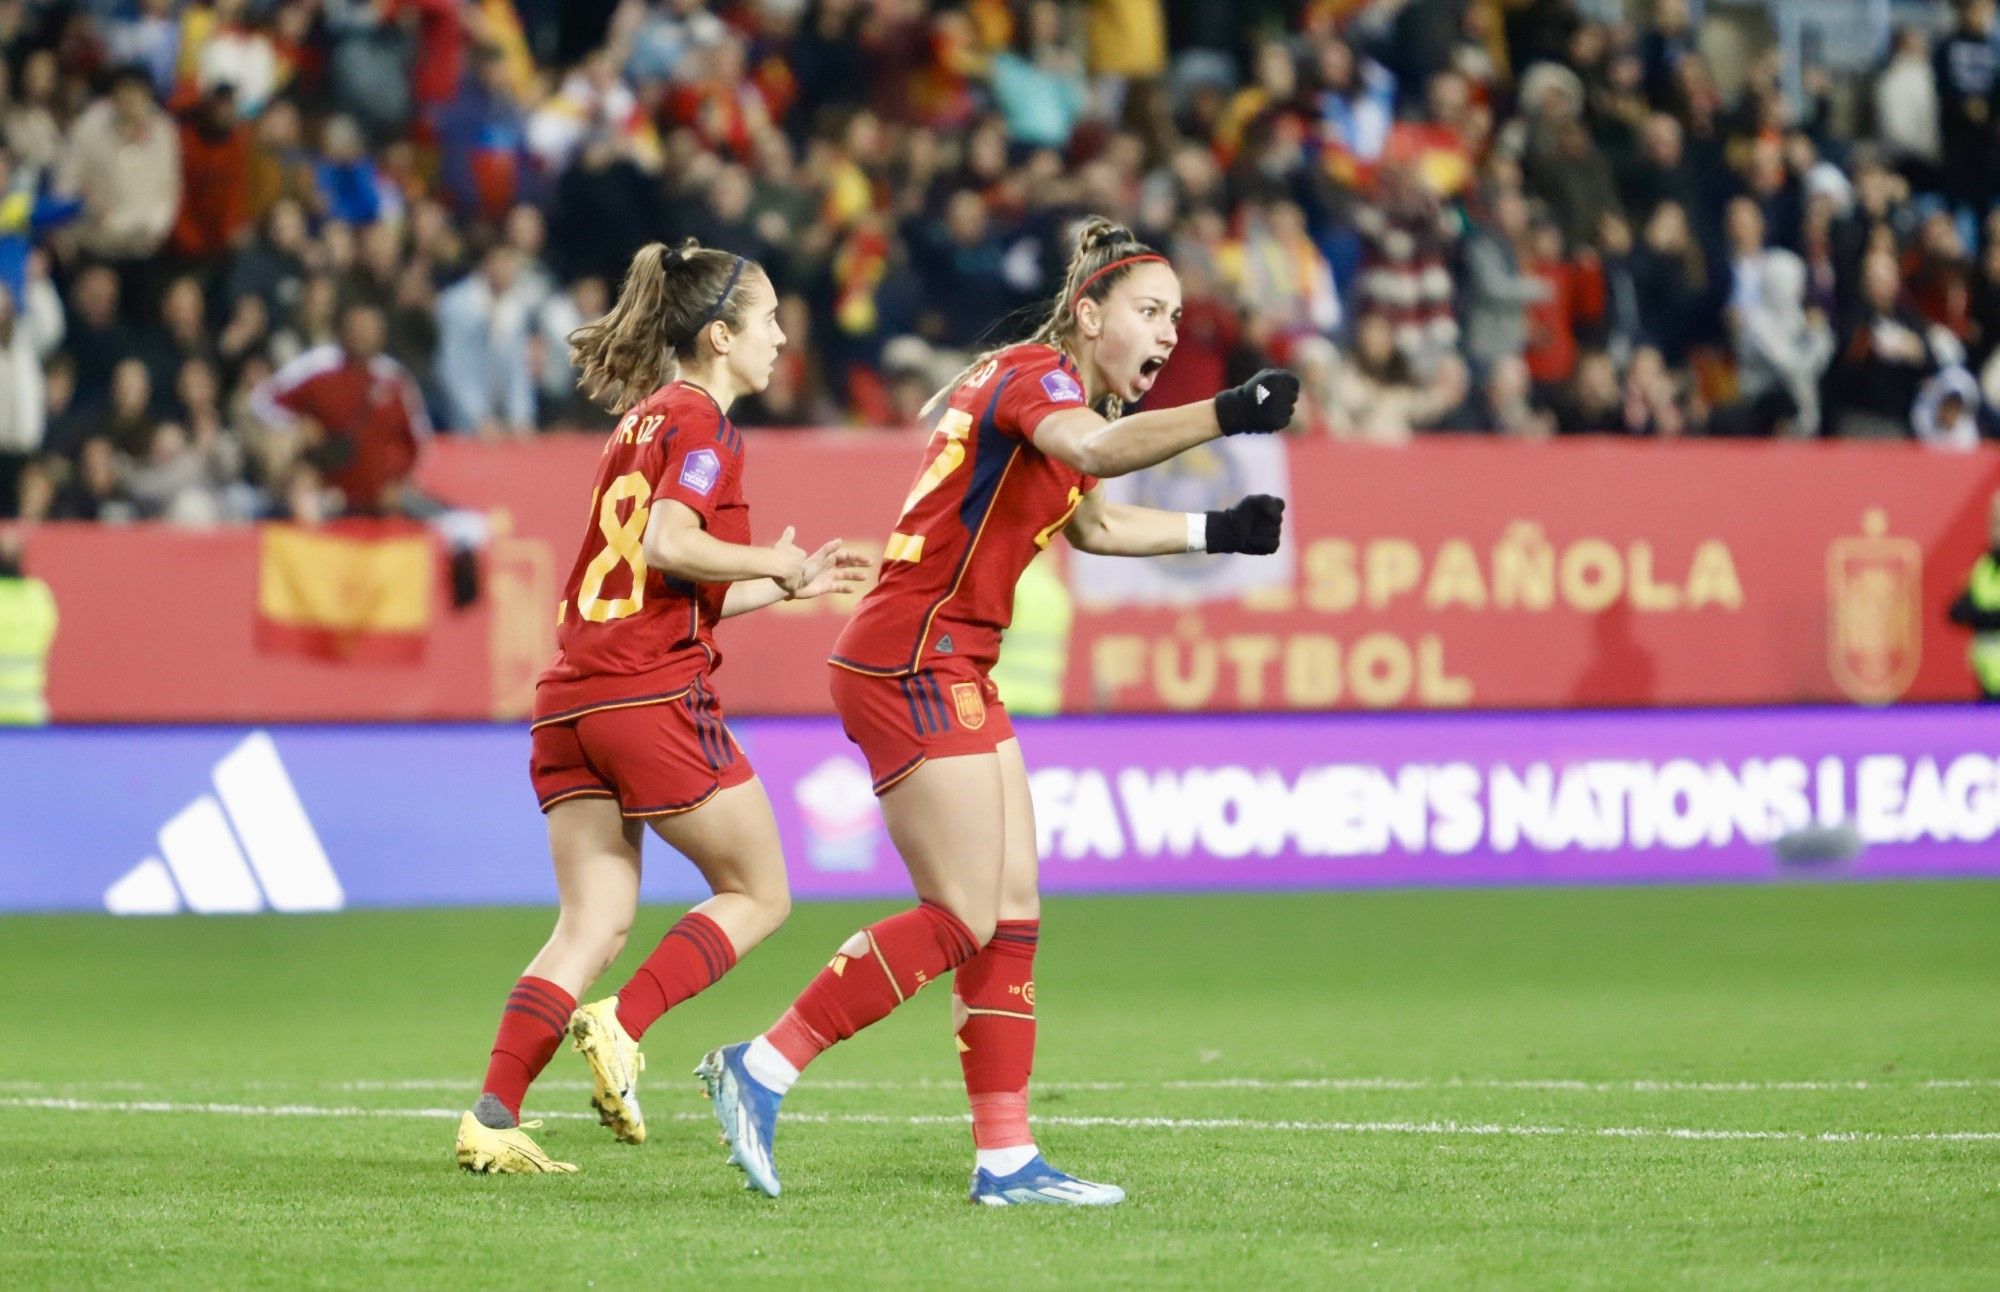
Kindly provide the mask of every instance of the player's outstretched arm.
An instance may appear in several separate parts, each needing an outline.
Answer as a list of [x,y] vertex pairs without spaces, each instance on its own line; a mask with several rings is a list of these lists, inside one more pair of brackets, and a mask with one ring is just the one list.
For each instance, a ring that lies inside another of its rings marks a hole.
[[1219,393],[1212,401],[1127,415],[1108,422],[1091,409],[1070,409],[1048,415],[1036,426],[1032,437],[1037,449],[1077,470],[1101,478],[1116,477],[1163,462],[1192,447],[1224,435],[1272,433],[1290,424],[1299,391],[1298,377],[1282,369],[1266,369],[1239,386]]
[[766,579],[734,583],[726,593],[721,615],[726,618],[763,608],[785,599],[806,600],[831,593],[859,591],[867,585],[869,569],[873,564],[864,553],[844,548],[837,538],[824,544],[808,558],[802,581],[796,591],[790,593],[774,579]]
[[1192,552],[1271,554],[1278,549],[1282,532],[1283,500],[1269,495],[1251,495],[1225,510],[1196,513],[1175,512],[1105,501],[1099,489],[1085,495],[1064,533],[1071,546],[1083,552],[1116,556],[1150,556]]
[[731,583],[771,578],[787,591],[802,585],[808,556],[792,542],[793,529],[788,526],[778,542],[768,547],[730,543],[713,537],[703,528],[699,514],[684,504],[667,498],[652,503],[642,543],[643,556],[649,566],[671,576],[699,583]]

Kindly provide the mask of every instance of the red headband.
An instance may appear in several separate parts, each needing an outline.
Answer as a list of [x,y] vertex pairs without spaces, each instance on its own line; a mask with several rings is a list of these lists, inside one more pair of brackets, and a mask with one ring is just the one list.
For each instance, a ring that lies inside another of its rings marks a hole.
[[1090,275],[1077,290],[1071,301],[1072,310],[1080,303],[1090,286],[1098,279],[1109,273],[1122,267],[1137,263],[1152,261],[1165,263],[1167,258],[1156,253],[1144,253],[1116,260]]

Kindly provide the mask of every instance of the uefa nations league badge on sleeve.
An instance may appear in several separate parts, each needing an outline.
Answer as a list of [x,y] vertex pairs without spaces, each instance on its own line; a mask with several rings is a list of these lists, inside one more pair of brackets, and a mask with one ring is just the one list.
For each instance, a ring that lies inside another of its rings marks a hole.
[[721,462],[718,454],[711,448],[701,448],[693,451],[688,455],[679,478],[679,485],[705,497],[711,493],[721,474]]
[[1040,380],[1046,395],[1053,402],[1083,403],[1083,391],[1079,383],[1068,373],[1058,370],[1054,370],[1044,374]]

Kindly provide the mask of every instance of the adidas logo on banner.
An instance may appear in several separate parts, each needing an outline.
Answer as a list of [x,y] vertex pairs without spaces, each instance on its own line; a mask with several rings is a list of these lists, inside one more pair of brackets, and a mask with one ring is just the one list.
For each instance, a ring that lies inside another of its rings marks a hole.
[[201,914],[334,911],[342,908],[345,895],[269,735],[257,731],[220,760],[213,770],[214,795],[204,794],[165,822],[158,834],[159,856],[146,858],[104,891],[105,909],[118,915],[159,915],[186,910]]

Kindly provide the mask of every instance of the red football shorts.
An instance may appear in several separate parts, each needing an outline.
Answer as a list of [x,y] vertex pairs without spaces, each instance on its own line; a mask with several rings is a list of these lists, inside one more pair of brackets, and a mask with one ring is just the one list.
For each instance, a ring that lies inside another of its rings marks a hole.
[[940,660],[920,672],[902,676],[871,676],[831,664],[830,695],[848,738],[860,747],[868,763],[875,791],[879,796],[931,758],[990,752],[1014,735],[1010,719],[990,678],[970,664],[956,665]]
[[699,807],[719,791],[748,781],[755,774],[727,730],[715,694],[699,682],[671,698],[623,706],[612,704],[573,716],[559,716],[535,725],[532,732],[531,775],[542,811],[575,797],[615,798],[627,819],[673,815]]

